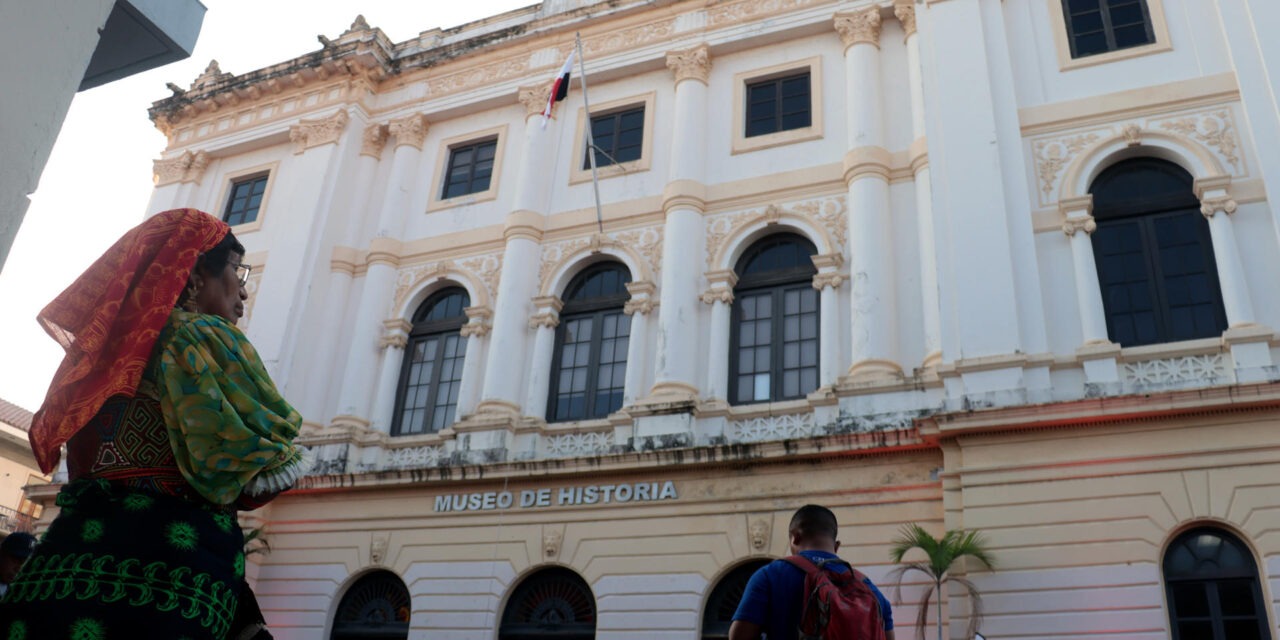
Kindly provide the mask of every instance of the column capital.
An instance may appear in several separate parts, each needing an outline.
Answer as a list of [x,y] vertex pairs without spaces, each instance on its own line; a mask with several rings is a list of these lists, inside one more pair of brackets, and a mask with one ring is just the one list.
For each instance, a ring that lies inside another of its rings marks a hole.
[[667,53],[666,60],[667,67],[674,73],[676,85],[685,80],[691,79],[701,81],[705,86],[708,82],[711,66],[711,62],[708,44],[703,44],[687,50],[677,51]]
[[529,327],[532,329],[537,329],[541,327],[545,327],[553,329],[557,327],[559,323],[558,312],[544,312],[532,315],[529,319]]
[[623,312],[627,315],[632,315],[639,314],[644,315],[649,313],[658,307],[659,301],[647,296],[637,297],[628,300],[624,305]]
[[379,158],[386,143],[389,136],[387,125],[379,124],[370,124],[364,128],[362,138],[361,155]]
[[421,150],[430,124],[422,113],[417,113],[389,121],[388,132],[397,139],[395,143],[397,148],[406,145]]
[[541,312],[557,314],[563,309],[564,303],[558,296],[539,296],[532,299],[535,308]]
[[878,48],[882,22],[879,7],[873,6],[857,11],[838,13],[834,15],[834,28],[840,35],[842,41],[847,49],[858,44],[870,44]]
[[1078,231],[1084,231],[1087,235],[1091,235],[1095,231],[1097,226],[1094,217],[1088,214],[1080,216],[1071,216],[1064,221],[1062,229],[1067,237],[1073,237]]
[[469,337],[473,335],[478,337],[482,337],[489,334],[492,328],[490,322],[493,315],[492,308],[485,306],[472,306],[464,308],[465,315],[469,318],[469,322],[460,329],[460,335],[464,337]]
[[914,5],[908,0],[898,0],[894,5],[894,14],[902,25],[905,32],[904,39],[909,38],[917,33],[916,20],[916,15]]
[[188,150],[177,158],[167,159],[160,159],[153,161],[153,176],[156,187],[177,182],[190,182],[199,183],[210,160],[209,154],[202,150],[194,153]]
[[701,301],[707,304],[722,303],[728,305],[734,301],[734,293],[731,288],[719,287],[714,287],[709,289],[700,295]]
[[407,346],[408,334],[412,327],[408,321],[398,318],[383,321],[384,332],[379,341],[379,347],[383,349],[392,348],[402,349]]
[[517,98],[524,106],[526,110],[526,119],[539,114],[543,112],[550,97],[551,85],[544,83],[539,85],[523,86],[519,88]]
[[843,159],[843,176],[847,185],[864,176],[874,176],[888,181],[891,173],[892,156],[885,147],[875,146],[864,146],[847,151]]
[[825,254],[816,254],[811,257],[812,264],[820,270],[833,270],[838,269],[844,265],[844,257],[840,252]]
[[1221,195],[1205,197],[1201,197],[1201,213],[1207,219],[1211,219],[1220,211],[1228,215],[1235,213],[1238,208],[1238,203],[1229,195],[1225,193]]
[[349,120],[349,116],[345,110],[340,110],[328,117],[316,119],[303,119],[289,128],[289,137],[294,146],[293,154],[300,154],[311,148],[332,143],[337,143]]
[[820,291],[826,288],[838,289],[842,284],[845,279],[844,275],[835,271],[817,273],[813,278],[812,284],[813,288]]
[[712,286],[721,285],[730,289],[735,287],[739,279],[737,273],[731,269],[721,269],[705,272],[705,277]]
[[382,237],[376,237],[371,241],[369,251],[367,257],[367,263],[371,265],[377,263],[385,263],[394,268],[399,266],[400,254],[402,249],[402,245],[397,239]]

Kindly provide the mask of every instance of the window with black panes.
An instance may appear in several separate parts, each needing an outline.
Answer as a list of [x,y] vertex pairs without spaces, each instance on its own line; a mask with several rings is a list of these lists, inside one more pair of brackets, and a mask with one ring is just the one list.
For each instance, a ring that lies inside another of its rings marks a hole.
[[464,310],[470,303],[468,293],[462,287],[450,287],[431,295],[415,312],[412,328],[406,348],[397,391],[392,434],[397,436],[437,432],[454,422],[467,346],[466,338],[461,335],[461,328],[468,320]]
[[[592,140],[595,146],[595,161],[597,168],[625,162],[639,160],[642,153],[645,113],[643,105],[603,115],[592,116],[591,121]],[[583,169],[589,169],[590,158],[584,155]]]
[[730,402],[736,404],[776,401],[803,397],[818,388],[819,342],[819,298],[811,283],[816,270],[811,258],[816,252],[812,243],[796,234],[777,234],[758,241],[744,253],[736,268],[739,280],[735,287],[732,312]]
[[232,226],[249,223],[257,219],[265,192],[269,175],[264,174],[233,181],[223,213],[223,221]]
[[745,137],[751,137],[784,131],[809,127],[812,123],[810,72],[806,71],[764,80],[749,81],[746,86],[746,124]]
[[487,191],[490,187],[497,146],[497,137],[485,140],[452,147],[450,151],[447,171],[440,199],[445,199]]
[[625,285],[632,280],[629,271],[620,263],[606,262],[587,267],[572,280],[566,290],[556,332],[547,420],[551,422],[605,417],[622,407],[631,317],[623,312],[629,294]]
[[1061,0],[1069,39],[1072,58],[1079,58],[1154,43],[1155,41],[1147,0]]

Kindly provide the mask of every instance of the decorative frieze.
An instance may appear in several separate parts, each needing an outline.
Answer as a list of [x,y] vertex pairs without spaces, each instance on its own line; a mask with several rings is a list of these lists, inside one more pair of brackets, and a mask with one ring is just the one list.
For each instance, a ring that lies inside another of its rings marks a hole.
[[395,137],[397,147],[407,145],[421,150],[429,128],[429,124],[424,114],[414,114],[390,121],[388,128],[389,133]]
[[387,450],[386,455],[386,461],[385,465],[387,469],[402,469],[432,467],[438,466],[447,456],[442,446],[436,445],[429,446],[407,447]]
[[666,59],[667,67],[674,72],[676,84],[688,79],[701,81],[704,85],[708,83],[711,66],[709,47],[705,44],[687,50],[668,53]]
[[1240,173],[1243,169],[1243,163],[1238,154],[1239,142],[1232,112],[1229,108],[1220,108],[1209,111],[1153,121],[1160,128],[1195,140],[1210,148],[1236,172]]
[[739,0],[741,1],[723,3],[707,9],[707,26],[712,27],[719,27],[742,22],[752,21],[798,9],[824,4],[827,0]]
[[859,44],[871,44],[878,48],[881,31],[882,23],[879,7],[871,6],[859,11],[844,13],[839,13],[834,16],[834,26],[846,48]]
[[1224,354],[1215,354],[1184,356],[1123,363],[1122,372],[1125,382],[1139,386],[1165,386],[1186,384],[1200,386],[1229,383],[1232,377]]
[[293,153],[300,154],[311,148],[327,144],[337,144],[349,120],[349,114],[344,110],[340,110],[325,118],[300,120],[299,124],[291,126],[289,132],[290,139],[294,146]]
[[540,290],[547,291],[551,285],[550,278],[569,261],[583,252],[600,253],[607,249],[611,252],[629,255],[642,269],[642,273],[632,273],[633,280],[657,280],[660,276],[663,236],[663,228],[659,226],[599,234],[571,239],[545,245],[542,250],[539,274]]
[[705,231],[707,268],[714,270],[716,258],[729,249],[725,244],[729,239],[741,236],[746,229],[761,224],[767,225],[778,224],[786,220],[795,220],[809,226],[816,224],[822,237],[814,239],[820,251],[842,251],[847,231],[848,217],[846,213],[845,196],[841,195],[780,206],[771,204],[762,209],[754,209],[708,217]]
[[406,266],[400,269],[397,275],[395,292],[389,313],[394,314],[404,307],[408,295],[430,280],[452,276],[483,287],[483,292],[477,292],[477,299],[471,301],[476,305],[486,305],[495,299],[502,261],[500,253],[496,253],[453,260],[443,260]]
[[544,441],[546,458],[581,457],[594,456],[609,453],[614,445],[614,431],[610,431],[560,434],[546,437]]
[[813,437],[820,434],[813,413],[802,413],[759,417],[730,421],[726,429],[726,436],[731,443],[788,440]]

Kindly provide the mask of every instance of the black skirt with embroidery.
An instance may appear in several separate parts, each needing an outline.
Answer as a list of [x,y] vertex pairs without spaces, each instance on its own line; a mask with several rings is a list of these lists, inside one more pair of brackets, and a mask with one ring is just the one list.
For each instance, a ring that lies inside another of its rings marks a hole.
[[223,640],[230,630],[244,582],[244,538],[233,510],[97,479],[80,479],[65,485],[56,499],[61,510],[0,604],[0,638],[7,640],[52,640],[56,639],[97,640],[155,639]]

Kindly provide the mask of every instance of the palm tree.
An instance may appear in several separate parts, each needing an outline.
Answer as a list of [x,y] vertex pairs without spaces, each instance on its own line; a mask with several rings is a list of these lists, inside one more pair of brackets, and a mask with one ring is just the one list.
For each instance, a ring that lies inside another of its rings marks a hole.
[[936,603],[938,628],[937,638],[943,640],[941,590],[944,583],[953,581],[964,586],[970,596],[972,611],[964,638],[973,638],[980,625],[983,611],[980,593],[974,584],[966,578],[948,575],[953,564],[962,557],[972,557],[990,569],[995,567],[995,561],[987,547],[985,540],[978,531],[948,530],[940,539],[935,538],[919,525],[913,523],[904,526],[893,543],[890,556],[895,563],[901,563],[904,556],[912,549],[919,548],[927,557],[926,561],[906,564],[893,571],[890,576],[896,575],[895,600],[900,601],[900,593],[903,577],[907,572],[916,571],[926,574],[933,582],[926,592],[919,609],[917,638],[923,640],[931,600]]

